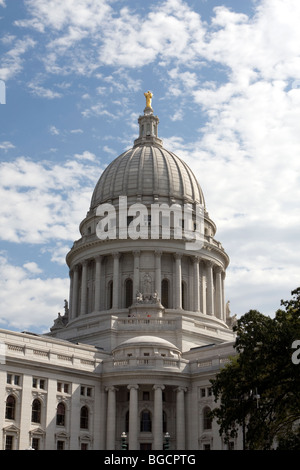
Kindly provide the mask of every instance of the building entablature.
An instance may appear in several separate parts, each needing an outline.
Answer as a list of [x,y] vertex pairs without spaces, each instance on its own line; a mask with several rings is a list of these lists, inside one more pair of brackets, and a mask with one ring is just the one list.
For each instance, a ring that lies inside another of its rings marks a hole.
[[94,372],[101,373],[102,358],[98,348],[84,344],[80,345],[73,344],[68,341],[63,341],[50,338],[41,335],[33,335],[29,333],[17,333],[4,330],[0,330],[0,340],[5,352],[5,363],[15,363],[31,364],[38,362],[41,367],[53,368],[53,366],[64,369],[69,368],[84,372]]

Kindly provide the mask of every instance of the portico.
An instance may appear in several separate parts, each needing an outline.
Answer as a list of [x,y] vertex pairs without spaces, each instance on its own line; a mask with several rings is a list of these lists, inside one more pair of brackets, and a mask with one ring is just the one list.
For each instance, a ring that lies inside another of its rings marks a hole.
[[[106,387],[107,399],[107,419],[106,432],[107,438],[106,445],[108,450],[116,450],[120,444],[120,436],[125,431],[127,438],[128,450],[140,450],[141,447],[146,444],[153,450],[162,450],[164,443],[164,436],[169,429],[174,448],[180,450],[184,450],[186,437],[185,430],[185,393],[188,387],[177,387],[161,383],[150,383],[119,385]],[[127,401],[126,411],[123,417],[123,422],[117,422],[116,417],[117,411],[120,407],[124,407],[124,400]]]

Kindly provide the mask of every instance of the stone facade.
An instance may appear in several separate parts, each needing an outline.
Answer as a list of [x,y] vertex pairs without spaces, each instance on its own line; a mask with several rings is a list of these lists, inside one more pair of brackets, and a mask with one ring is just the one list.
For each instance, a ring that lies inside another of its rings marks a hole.
[[[232,321],[224,293],[225,275],[229,259],[220,242],[215,240],[216,226],[209,216],[199,183],[187,165],[173,153],[166,150],[158,136],[158,119],[151,108],[145,108],[144,115],[139,118],[140,132],[132,148],[114,160],[102,174],[94,190],[89,211],[80,225],[81,238],[75,242],[67,257],[70,274],[70,295],[63,314],[58,316],[48,334],[38,335],[0,330],[0,344],[5,352],[0,371],[0,385],[2,433],[0,437],[1,448],[25,449],[30,446],[41,449],[120,449],[125,440],[129,449],[163,449],[166,445],[172,450],[227,449],[219,434],[216,424],[209,419],[209,411],[215,404],[211,394],[210,381],[233,353]],[[189,210],[189,218],[180,217],[180,208]],[[152,206],[160,208],[159,217],[154,220]],[[106,237],[101,238],[98,231],[106,224]],[[230,444],[231,448],[241,448],[240,439]],[[113,216],[105,219],[104,215],[111,210]],[[135,212],[138,216],[139,227],[137,232]],[[203,216],[197,218],[199,210]]]

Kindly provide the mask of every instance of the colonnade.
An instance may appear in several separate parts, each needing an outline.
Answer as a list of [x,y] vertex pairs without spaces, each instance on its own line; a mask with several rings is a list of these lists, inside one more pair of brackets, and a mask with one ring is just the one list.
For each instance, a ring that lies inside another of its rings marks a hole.
[[[140,430],[138,403],[138,394],[139,384],[131,384],[127,386],[129,393],[129,418],[128,441],[128,446],[129,450],[139,450],[139,442]],[[163,398],[162,393],[166,386],[162,384],[153,384],[154,393],[152,435],[152,445],[153,450],[159,450],[163,449]],[[116,433],[116,410],[118,386],[111,386],[106,388],[107,396],[107,411],[106,434],[106,450],[114,450],[116,446],[116,442],[117,438]],[[176,393],[176,449],[185,449],[185,398],[184,394],[187,388],[179,386],[174,390]]]
[[[113,270],[110,280],[112,286],[111,303],[106,302],[109,294],[108,277],[102,276],[104,267],[103,261],[106,256],[99,255],[92,259],[84,260],[70,269],[70,295],[69,306],[71,319],[95,311],[120,308],[124,307],[121,297],[121,283],[122,267],[120,263],[122,252],[114,252],[109,255],[113,260]],[[188,256],[193,265],[191,274],[188,278],[189,310],[214,316],[225,321],[226,317],[224,295],[224,288],[225,270],[219,265],[209,260],[204,260],[198,256],[189,256],[182,253],[174,253],[174,262],[173,273],[171,277],[173,295],[169,294],[172,299],[168,308],[183,309],[183,285],[182,258]],[[170,277],[170,272],[162,273],[162,258],[164,251],[154,251],[154,267],[151,271],[153,278],[152,292],[156,291],[160,300],[162,280]],[[145,271],[145,267],[141,265],[141,251],[133,251],[133,271],[130,276],[132,280],[133,298],[138,291],[143,291],[141,273]],[[88,265],[93,262],[93,292],[88,291]],[[92,298],[92,309],[88,311],[88,299]],[[101,279],[105,278],[105,285],[101,286]],[[104,294],[106,299],[101,300]],[[188,277],[185,272],[185,279]]]

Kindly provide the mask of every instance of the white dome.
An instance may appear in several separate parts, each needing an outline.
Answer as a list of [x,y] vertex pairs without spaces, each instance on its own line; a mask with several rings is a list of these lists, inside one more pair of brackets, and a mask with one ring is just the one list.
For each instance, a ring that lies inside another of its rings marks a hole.
[[166,198],[171,198],[180,203],[193,203],[204,204],[204,197],[200,186],[195,176],[186,163],[173,153],[161,147],[141,145],[127,151],[112,161],[102,174],[94,190],[91,202],[91,209],[109,200],[113,200],[121,195],[125,195],[128,197],[156,196]]
[[188,203],[205,205],[204,198],[201,188],[195,176],[189,166],[177,156],[163,147],[162,140],[157,137],[158,117],[153,115],[152,111],[146,110],[144,116],[140,116],[138,121],[140,128],[139,137],[134,142],[134,146],[112,161],[102,174],[95,187],[91,202],[91,209],[95,209],[100,204],[117,199],[121,196],[126,196],[137,200],[154,198],[159,201],[169,199],[179,204]]
[[159,337],[153,336],[138,336],[129,339],[121,343],[118,347],[123,347],[127,346],[138,345],[142,346],[145,345],[149,345],[165,347],[174,349],[178,349],[175,345],[164,339]]

